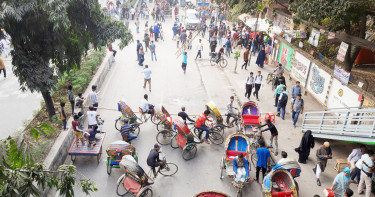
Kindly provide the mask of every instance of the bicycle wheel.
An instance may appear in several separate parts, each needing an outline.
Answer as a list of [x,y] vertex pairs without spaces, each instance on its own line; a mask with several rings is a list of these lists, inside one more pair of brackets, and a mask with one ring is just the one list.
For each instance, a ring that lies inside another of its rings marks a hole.
[[125,173],[124,176],[120,177],[120,181],[117,181],[117,187],[116,191],[117,195],[122,196],[126,195],[129,191],[124,187],[124,183],[127,176],[126,175]]
[[157,125],[156,124],[157,129],[159,132],[163,130],[164,130],[164,124],[161,123],[163,122],[159,121]]
[[194,144],[190,144],[192,145],[189,145],[185,148],[184,149],[182,155],[183,159],[185,160],[189,160],[195,157],[197,150],[196,145]]
[[165,176],[171,176],[177,173],[178,169],[178,166],[176,164],[172,163],[166,163],[164,167],[159,171],[160,173],[161,174]]
[[222,126],[215,126],[212,130],[221,134],[222,136],[224,133],[224,127]]
[[216,58],[211,58],[210,60],[211,66],[215,66],[216,64]]
[[225,68],[226,67],[228,63],[226,59],[222,59],[222,61],[221,59],[219,63],[222,68]]
[[153,191],[149,188],[147,188],[145,189],[139,193],[136,197],[152,197],[153,195]]
[[168,130],[163,130],[159,132],[158,133],[156,137],[157,142],[162,145],[167,145],[171,143],[171,139],[173,136],[173,132]]
[[170,143],[172,148],[179,148],[179,145],[178,145],[176,140],[177,136],[176,134],[175,136],[173,136]]
[[257,155],[258,154],[254,153],[252,154],[251,155],[251,161],[254,167],[255,165],[256,167],[257,161]]
[[140,129],[138,124],[134,124],[134,128],[129,132],[132,134],[138,136],[140,132]]
[[122,118],[119,118],[115,120],[115,126],[116,130],[120,131],[121,129],[121,120],[120,119]]
[[159,122],[156,115],[155,116],[155,112],[154,114],[150,115],[151,122],[156,125],[159,123]]
[[224,141],[224,140],[223,136],[219,133],[215,131],[211,131],[209,134],[209,140],[214,144],[218,145],[223,143]]

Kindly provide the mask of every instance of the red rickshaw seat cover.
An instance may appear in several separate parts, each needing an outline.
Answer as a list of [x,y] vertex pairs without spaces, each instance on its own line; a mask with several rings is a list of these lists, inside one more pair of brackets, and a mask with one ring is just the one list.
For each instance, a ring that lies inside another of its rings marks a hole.
[[135,194],[139,194],[137,193],[139,192],[141,188],[141,184],[137,183],[136,181],[129,177],[126,177],[125,181],[124,182],[124,188],[125,188],[129,191],[130,191]]
[[182,148],[184,148],[186,146],[187,140],[188,139],[186,139],[180,134],[178,134],[176,140],[178,145]]
[[259,119],[259,115],[242,115],[243,121],[245,125],[259,125],[260,123]]
[[227,155],[226,153],[227,160],[232,160],[240,153],[242,153],[246,159],[247,154],[246,152],[238,151],[231,150],[227,150]]

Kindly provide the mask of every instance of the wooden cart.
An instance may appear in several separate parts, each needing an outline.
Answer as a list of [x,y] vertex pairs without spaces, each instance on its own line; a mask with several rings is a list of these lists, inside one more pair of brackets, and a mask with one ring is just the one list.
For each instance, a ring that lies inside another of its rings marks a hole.
[[97,158],[97,162],[99,163],[102,152],[102,146],[106,133],[102,132],[104,133],[99,133],[101,134],[101,138],[97,140],[97,142],[95,146],[93,147],[88,147],[88,146],[87,142],[83,147],[80,143],[80,146],[77,147],[75,142],[74,139],[68,153],[71,157],[72,162],[74,162],[75,161],[77,156],[96,156]]

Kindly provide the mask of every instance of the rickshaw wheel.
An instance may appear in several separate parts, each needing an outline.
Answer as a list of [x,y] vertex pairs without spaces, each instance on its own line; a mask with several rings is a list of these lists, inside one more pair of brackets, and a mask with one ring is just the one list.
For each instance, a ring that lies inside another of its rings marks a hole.
[[76,156],[75,155],[71,155],[71,160],[73,163],[76,159]]
[[210,60],[211,66],[215,66],[217,63],[216,62],[216,58],[212,58],[212,56]]
[[171,139],[173,136],[172,132],[171,132],[167,130],[163,130],[159,132],[158,133],[156,137],[157,142],[162,145],[169,145],[167,144],[171,143]]
[[217,126],[212,129],[212,130],[217,132],[221,134],[222,135],[224,135],[224,127],[222,126]]
[[112,166],[110,163],[108,166],[107,164],[107,174],[110,175],[111,174]]
[[153,116],[152,114],[150,118],[152,123],[156,125],[160,122],[156,120],[158,119],[157,118],[155,114],[154,112]]
[[132,129],[130,133],[134,135],[138,136],[140,132],[140,128],[138,124],[134,124],[134,129]]
[[178,166],[176,164],[172,163],[167,163],[163,166],[165,167],[159,171],[160,173],[161,174],[165,176],[171,176],[177,173],[178,169]]
[[223,136],[219,133],[215,131],[211,131],[209,135],[209,140],[214,144],[219,145],[223,143],[224,141],[224,140]]
[[116,130],[121,131],[121,123],[120,119],[122,118],[118,118],[117,120],[116,118],[115,125]]
[[228,63],[226,59],[222,59],[222,61],[221,59],[219,63],[222,68],[225,68],[226,67]]
[[171,140],[171,142],[170,143],[172,148],[179,148],[179,145],[177,143],[177,139],[176,141],[177,135],[175,135]]
[[297,195],[298,197],[299,191],[299,186],[296,180],[294,180],[295,184],[295,187]]
[[195,143],[194,145],[189,145],[185,148],[184,149],[182,155],[183,159],[185,160],[189,160],[195,157],[197,150],[196,145],[195,147]]
[[257,154],[255,153],[253,154],[251,154],[251,161],[254,167],[255,165],[256,167],[257,159]]
[[116,191],[117,195],[122,196],[126,195],[129,191],[124,187],[124,183],[127,176],[126,173],[124,177],[122,177],[122,178],[119,182],[118,180]]
[[141,193],[138,195],[136,196],[139,197],[137,196],[142,197],[152,197],[153,195],[153,193],[151,189],[149,188],[146,189]]

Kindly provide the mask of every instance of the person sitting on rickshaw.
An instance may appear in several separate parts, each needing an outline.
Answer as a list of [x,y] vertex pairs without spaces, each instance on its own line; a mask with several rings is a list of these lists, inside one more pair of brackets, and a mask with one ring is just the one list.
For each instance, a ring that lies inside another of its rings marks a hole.
[[135,135],[130,133],[131,130],[132,132],[133,126],[130,124],[123,124],[121,127],[121,134],[123,138],[123,141],[125,141],[129,143],[132,142],[130,141],[137,138],[137,136]]
[[209,140],[208,142],[209,134],[210,130],[205,126],[205,123],[207,119],[207,117],[210,113],[210,111],[209,110],[205,110],[204,113],[201,114],[198,118],[195,123],[195,127],[199,130],[199,136],[198,136],[201,141],[201,136],[203,131],[206,131],[205,142],[208,144],[210,144]]
[[151,167],[153,171],[154,176],[156,179],[157,174],[155,168],[163,165],[163,163],[160,159],[159,156],[159,152],[160,148],[159,144],[155,144],[154,147],[150,152],[147,159],[147,165]]
[[246,182],[249,178],[249,166],[248,168],[249,163],[247,159],[245,158],[244,157],[243,153],[240,153],[234,158],[233,163],[233,169],[236,175],[235,180],[237,182],[244,182],[244,181],[240,179],[245,178],[246,180]]
[[144,98],[141,102],[140,108],[141,108],[143,113],[154,114],[154,106],[150,104],[149,105],[148,99],[148,95],[146,94],[145,93]]

